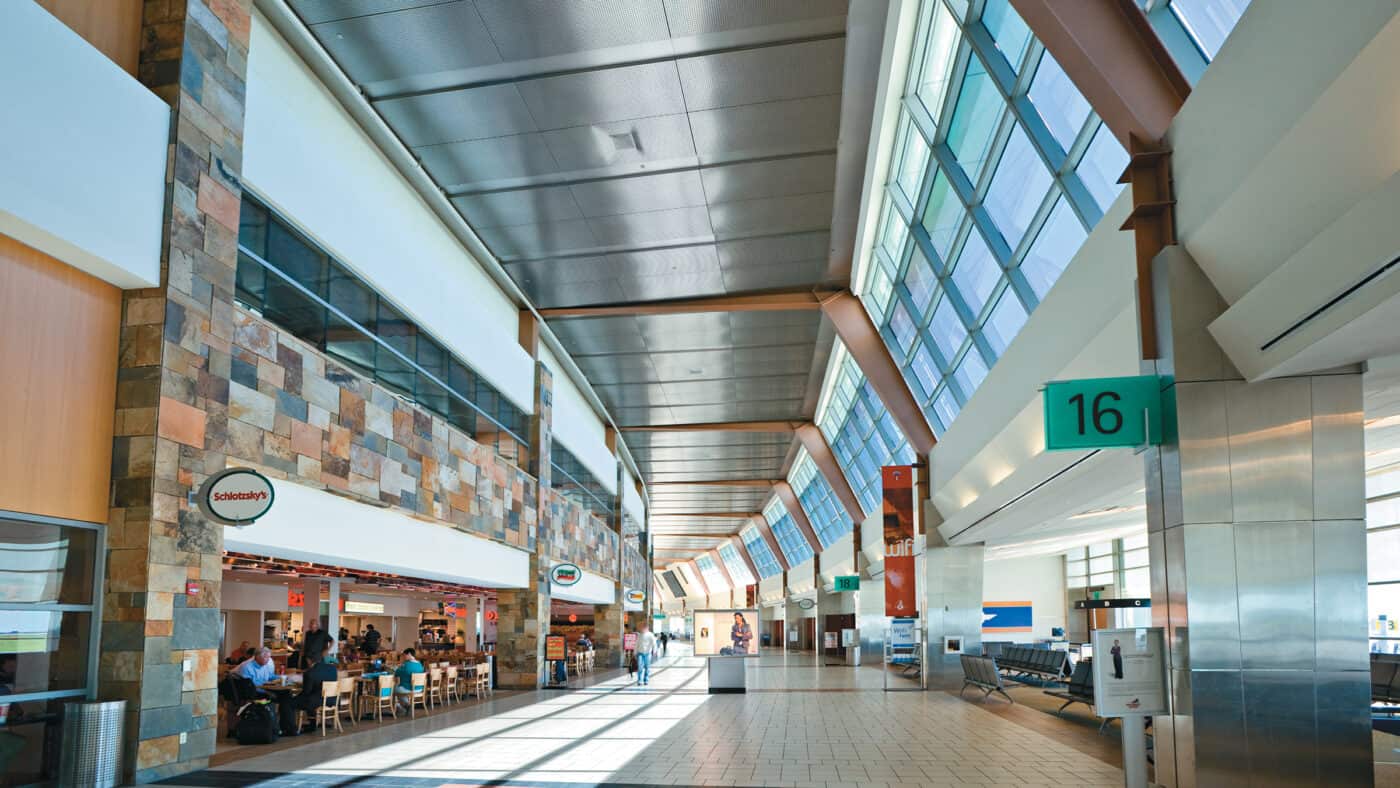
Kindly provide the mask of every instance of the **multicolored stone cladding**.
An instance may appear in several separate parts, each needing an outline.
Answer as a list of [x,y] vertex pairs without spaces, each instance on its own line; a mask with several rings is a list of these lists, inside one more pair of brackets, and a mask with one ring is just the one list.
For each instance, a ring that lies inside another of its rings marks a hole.
[[645,559],[636,548],[629,544],[623,546],[623,583],[626,589],[639,589],[650,593],[651,582],[650,573]]
[[619,577],[618,564],[619,536],[603,520],[581,505],[566,498],[552,489],[548,495],[550,513],[546,520],[550,535],[547,554],[556,560],[574,563],[584,569],[615,579]]
[[407,402],[252,313],[236,307],[228,398],[228,455],[257,466],[275,476],[339,492],[448,524],[459,530],[530,550],[536,549],[536,479],[436,415]]

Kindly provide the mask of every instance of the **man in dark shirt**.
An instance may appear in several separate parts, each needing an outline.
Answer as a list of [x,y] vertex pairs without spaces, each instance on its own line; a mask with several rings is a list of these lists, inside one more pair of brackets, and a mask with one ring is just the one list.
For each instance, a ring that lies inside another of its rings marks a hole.
[[[329,645],[320,654],[313,665],[303,673],[303,689],[296,699],[297,707],[311,715],[321,700],[322,687],[327,681],[334,683],[338,681],[337,667],[329,661]],[[336,698],[326,700],[326,705],[330,706],[336,703]]]
[[363,639],[363,647],[366,653],[372,656],[380,650],[381,640],[381,634],[375,629],[373,624],[367,624],[365,633]]
[[329,649],[330,645],[334,640],[329,633],[321,628],[319,617],[312,616],[308,622],[303,642],[302,661],[302,669],[308,669],[318,661],[322,653]]

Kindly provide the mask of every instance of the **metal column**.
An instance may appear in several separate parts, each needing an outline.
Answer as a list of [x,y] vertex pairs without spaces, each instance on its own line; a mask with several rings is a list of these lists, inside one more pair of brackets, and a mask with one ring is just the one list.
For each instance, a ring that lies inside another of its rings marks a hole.
[[1144,371],[1164,376],[1164,395],[1175,400],[1176,434],[1146,453],[1146,491],[1150,540],[1154,625],[1167,628],[1174,715],[1154,719],[1156,782],[1169,786],[1303,785],[1370,786],[1373,778],[1366,629],[1366,564],[1361,373],[1355,369],[1252,383],[1244,382],[1206,329],[1226,304],[1182,247],[1168,247],[1155,258],[1152,273],[1161,359],[1143,364]]

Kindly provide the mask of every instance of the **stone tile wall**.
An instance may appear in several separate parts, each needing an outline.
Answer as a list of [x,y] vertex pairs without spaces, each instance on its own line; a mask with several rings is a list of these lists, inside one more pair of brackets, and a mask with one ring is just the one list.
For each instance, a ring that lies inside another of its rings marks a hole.
[[584,507],[566,498],[553,489],[548,492],[549,515],[546,519],[551,537],[548,544],[548,555],[556,560],[574,563],[587,570],[615,579],[619,577],[618,564],[619,536],[603,520]]
[[650,573],[646,561],[638,550],[630,545],[625,545],[622,550],[623,560],[623,585],[629,589],[640,589],[650,593],[651,585]]
[[325,488],[447,524],[459,530],[534,551],[537,516],[535,478],[431,412],[407,402],[252,313],[235,308],[227,426],[229,456],[255,465],[270,475]]

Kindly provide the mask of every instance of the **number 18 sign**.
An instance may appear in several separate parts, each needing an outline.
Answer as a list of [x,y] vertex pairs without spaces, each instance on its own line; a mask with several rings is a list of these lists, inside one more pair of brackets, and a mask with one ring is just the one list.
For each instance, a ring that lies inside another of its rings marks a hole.
[[1156,376],[1087,379],[1048,382],[1043,390],[1046,450],[1062,450],[1140,446],[1162,443],[1163,408],[1160,378]]

